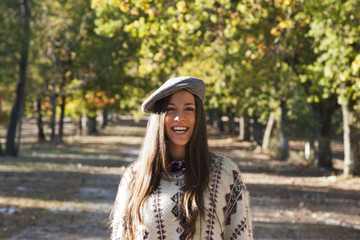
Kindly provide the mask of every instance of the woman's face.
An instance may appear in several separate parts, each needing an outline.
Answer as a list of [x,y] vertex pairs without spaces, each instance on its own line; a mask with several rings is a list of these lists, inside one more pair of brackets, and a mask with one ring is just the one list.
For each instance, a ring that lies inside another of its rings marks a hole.
[[193,95],[189,92],[185,90],[179,90],[172,95],[168,104],[166,113],[165,118],[165,131],[170,147],[176,147],[181,146],[185,147],[192,135],[194,128],[196,119],[195,115],[196,111],[195,106],[195,99]]

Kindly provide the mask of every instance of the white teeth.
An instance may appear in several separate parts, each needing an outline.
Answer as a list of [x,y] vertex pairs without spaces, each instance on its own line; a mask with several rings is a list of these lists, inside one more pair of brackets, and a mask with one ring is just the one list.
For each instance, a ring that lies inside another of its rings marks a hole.
[[173,130],[178,131],[184,131],[188,129],[185,127],[174,127]]

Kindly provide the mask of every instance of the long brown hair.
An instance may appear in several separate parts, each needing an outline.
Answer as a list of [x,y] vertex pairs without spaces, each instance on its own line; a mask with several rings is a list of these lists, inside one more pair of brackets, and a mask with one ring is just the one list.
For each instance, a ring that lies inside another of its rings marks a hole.
[[[167,167],[168,165],[166,139],[164,126],[164,122],[167,106],[170,100],[170,96],[156,102],[155,111],[150,117],[148,121],[147,130],[140,152],[138,159],[132,164],[136,167],[134,176],[130,182],[131,188],[129,188],[130,196],[127,205],[127,209],[125,213],[126,239],[135,239],[135,234],[143,219],[140,213],[146,201],[153,192],[158,188],[162,174],[169,176]],[[195,102],[196,119],[193,133],[186,147],[186,153],[185,162],[186,168],[184,185],[182,189],[183,194],[180,200],[180,213],[176,220],[180,221],[180,225],[183,227],[185,234],[189,240],[193,239],[196,229],[196,224],[198,217],[203,218],[206,210],[204,203],[204,191],[208,186],[210,170],[210,166],[205,115],[205,112],[201,100],[194,94]],[[120,220],[114,218],[117,207],[115,203],[111,215],[111,226],[114,232],[118,227]]]

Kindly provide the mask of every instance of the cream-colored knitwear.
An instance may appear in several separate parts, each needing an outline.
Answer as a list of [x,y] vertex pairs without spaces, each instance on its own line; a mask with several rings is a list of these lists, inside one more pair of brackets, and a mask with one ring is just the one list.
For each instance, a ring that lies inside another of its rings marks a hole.
[[[231,160],[223,156],[216,154],[211,154],[211,173],[209,187],[205,192],[204,196],[204,200],[207,211],[205,215],[205,219],[198,220],[198,222],[194,239],[218,240],[223,239],[233,239],[246,240],[253,239],[252,228],[252,221],[249,203],[249,194],[242,179],[238,166]],[[142,213],[144,225],[140,227],[137,234],[137,239],[161,240],[182,239],[186,238],[183,233],[183,228],[180,226],[179,221],[174,221],[175,217],[179,215],[179,200],[182,193],[181,188],[183,186],[184,176],[172,174],[169,181],[165,176],[161,179],[160,184],[157,190],[151,194],[144,207]],[[121,219],[119,226],[113,226],[112,235],[112,240],[125,240],[124,233],[125,232],[123,218],[124,209],[126,208],[128,183],[134,173],[135,169],[127,169],[120,183],[116,199],[114,218]]]

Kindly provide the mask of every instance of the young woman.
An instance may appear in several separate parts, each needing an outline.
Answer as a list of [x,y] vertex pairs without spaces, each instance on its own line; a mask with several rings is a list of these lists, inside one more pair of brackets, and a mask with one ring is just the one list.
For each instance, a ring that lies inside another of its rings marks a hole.
[[226,157],[209,152],[208,148],[205,115],[203,104],[205,97],[205,85],[201,79],[190,77],[179,77],[168,80],[143,103],[142,110],[151,114],[148,123],[146,135],[138,159],[128,167],[121,180],[111,216],[112,239],[195,239],[253,239],[252,232],[252,223],[249,204],[249,195],[242,180],[241,174],[236,164]]

